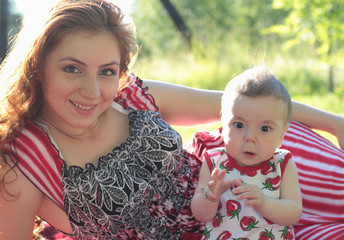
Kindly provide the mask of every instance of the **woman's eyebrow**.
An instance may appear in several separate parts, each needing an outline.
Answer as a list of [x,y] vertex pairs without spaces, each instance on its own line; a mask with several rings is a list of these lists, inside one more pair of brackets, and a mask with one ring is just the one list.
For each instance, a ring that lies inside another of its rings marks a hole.
[[87,64],[75,58],[71,57],[65,57],[67,58],[63,58],[59,60],[60,62],[65,61],[73,61],[78,63],[78,64],[86,66]]
[[103,67],[104,67],[112,65],[120,65],[119,62],[115,61],[113,61],[106,64],[100,66]]
[[[81,65],[86,66],[87,66],[87,64],[75,58],[71,57],[65,57],[67,58],[63,58],[59,60],[60,62],[63,61],[72,61],[76,62]],[[104,67],[112,65],[119,65],[119,62],[115,60],[113,61],[112,61],[108,63],[101,65],[101,67]]]

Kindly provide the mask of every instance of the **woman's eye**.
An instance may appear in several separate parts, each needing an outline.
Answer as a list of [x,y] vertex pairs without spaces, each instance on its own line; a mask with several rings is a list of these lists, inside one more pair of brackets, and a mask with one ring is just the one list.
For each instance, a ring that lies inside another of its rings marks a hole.
[[233,125],[237,128],[242,129],[240,128],[245,128],[245,125],[243,123],[239,122],[235,122]]
[[65,67],[63,70],[68,73],[81,73],[81,71],[76,67],[72,65]]
[[105,76],[114,76],[116,74],[114,70],[110,69],[105,69],[101,71],[100,74],[100,75]]
[[262,132],[269,132],[271,129],[271,127],[267,126],[263,126],[260,128]]

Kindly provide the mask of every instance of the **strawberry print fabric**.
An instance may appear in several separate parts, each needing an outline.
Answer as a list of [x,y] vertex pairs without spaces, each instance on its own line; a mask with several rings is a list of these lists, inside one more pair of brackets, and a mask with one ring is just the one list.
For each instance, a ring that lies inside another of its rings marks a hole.
[[[273,223],[264,217],[250,206],[244,206],[244,200],[237,200],[236,196],[231,191],[227,191],[221,197],[218,212],[214,220],[207,223],[202,239],[247,239],[258,240],[277,239],[290,240],[294,239],[294,229],[290,226],[282,226]],[[225,177],[226,180],[241,178],[245,184],[253,184],[259,186],[265,195],[274,198],[280,198],[280,185],[284,170],[291,157],[290,151],[277,149],[273,157],[266,161],[255,167],[245,167],[238,165],[226,152],[224,147],[216,148],[205,153],[205,158],[211,171],[215,168],[224,169],[228,172]]]

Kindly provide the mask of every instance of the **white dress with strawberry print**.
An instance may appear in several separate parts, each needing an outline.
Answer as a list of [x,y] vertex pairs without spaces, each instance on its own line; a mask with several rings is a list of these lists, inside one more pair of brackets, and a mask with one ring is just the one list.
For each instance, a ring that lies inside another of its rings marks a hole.
[[[294,231],[292,226],[283,226],[275,224],[265,218],[258,212],[254,210],[252,206],[244,206],[244,200],[237,200],[236,196],[229,190],[222,195],[220,201],[218,211],[213,221],[207,223],[202,239],[214,239],[218,240],[229,239],[243,240],[249,239],[253,240],[282,239],[286,239],[290,240],[294,239]],[[265,195],[275,198],[280,198],[280,184],[283,173],[286,166],[291,157],[290,151],[281,149],[277,149],[272,158],[254,167],[247,167],[241,166],[227,154],[225,148],[221,147],[209,151],[204,155],[211,172],[216,167],[222,169],[226,169],[227,173],[224,180],[241,178],[245,184],[253,184],[259,186]]]

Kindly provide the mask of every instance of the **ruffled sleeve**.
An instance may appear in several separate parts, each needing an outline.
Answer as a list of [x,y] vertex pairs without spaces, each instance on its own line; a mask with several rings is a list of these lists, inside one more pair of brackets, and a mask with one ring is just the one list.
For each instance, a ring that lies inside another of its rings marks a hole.
[[153,96],[147,93],[148,88],[144,88],[142,84],[143,82],[142,80],[137,77],[135,77],[132,75],[127,75],[127,83],[125,87],[119,91],[117,96],[115,99],[116,102],[120,104],[123,108],[127,109],[142,110],[147,110],[154,111],[158,112],[159,110],[155,103]]

